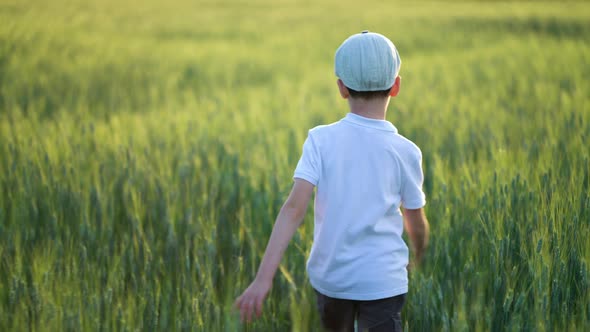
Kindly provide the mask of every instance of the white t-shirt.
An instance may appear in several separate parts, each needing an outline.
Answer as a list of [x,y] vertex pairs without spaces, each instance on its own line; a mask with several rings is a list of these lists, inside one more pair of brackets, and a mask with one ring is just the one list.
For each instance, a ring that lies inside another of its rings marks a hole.
[[423,174],[421,164],[421,151],[415,144],[397,133],[397,129],[389,121],[370,119],[349,112],[342,120],[329,125],[319,126],[310,130],[303,147],[303,152],[293,176],[308,181],[317,187],[314,209],[315,222],[314,229],[314,239],[307,267],[311,285],[322,294],[336,298],[356,300],[375,300],[403,294],[408,291],[407,266],[409,258],[408,248],[402,238],[403,226],[400,204],[409,209],[417,209],[425,206],[425,196],[422,190]]

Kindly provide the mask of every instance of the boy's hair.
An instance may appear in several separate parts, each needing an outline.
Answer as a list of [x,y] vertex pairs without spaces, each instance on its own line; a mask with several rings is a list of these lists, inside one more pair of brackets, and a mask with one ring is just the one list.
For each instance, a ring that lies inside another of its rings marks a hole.
[[372,91],[358,91],[347,87],[351,97],[355,99],[360,99],[369,100],[383,98],[387,97],[390,93],[393,86],[388,89],[384,90]]

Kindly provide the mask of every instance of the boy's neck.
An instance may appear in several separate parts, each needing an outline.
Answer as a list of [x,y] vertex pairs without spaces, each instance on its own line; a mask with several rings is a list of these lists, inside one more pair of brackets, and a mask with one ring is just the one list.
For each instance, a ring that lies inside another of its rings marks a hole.
[[348,98],[348,101],[351,113],[361,116],[373,119],[381,120],[385,120],[386,113],[390,98],[388,96],[387,98],[371,99],[369,100],[357,98]]

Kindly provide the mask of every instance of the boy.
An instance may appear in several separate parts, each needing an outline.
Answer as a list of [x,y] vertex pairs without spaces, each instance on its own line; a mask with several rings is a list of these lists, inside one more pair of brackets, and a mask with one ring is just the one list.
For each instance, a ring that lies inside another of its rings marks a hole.
[[421,152],[417,146],[397,133],[397,129],[384,118],[390,98],[398,95],[401,80],[398,75],[401,63],[398,52],[390,40],[380,34],[364,31],[347,38],[336,52],[335,61],[338,88],[342,97],[348,100],[350,111],[341,121],[311,129],[303,147],[303,153],[294,173],[294,186],[278,216],[255,280],[235,302],[243,320],[251,321],[253,314],[259,315],[284,251],[304,216],[315,186],[317,190],[314,209],[314,239],[307,267],[310,282],[316,292],[319,311],[324,329],[331,331],[353,331],[356,319],[359,331],[402,331],[401,311],[408,288],[407,269],[409,258],[408,249],[402,238],[404,224],[413,246],[416,262],[420,262],[428,240],[429,226],[422,209],[425,204],[425,196],[422,190],[423,174],[421,166]]

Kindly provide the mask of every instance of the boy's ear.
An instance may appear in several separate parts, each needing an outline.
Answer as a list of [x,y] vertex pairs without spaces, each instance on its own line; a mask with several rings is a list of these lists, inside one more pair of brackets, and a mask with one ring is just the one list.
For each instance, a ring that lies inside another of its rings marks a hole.
[[391,89],[390,94],[391,97],[396,97],[398,94],[400,89],[401,81],[401,76],[397,76],[399,77],[396,77],[394,84]]
[[344,84],[340,78],[339,80],[338,78],[337,83],[341,97],[345,99],[348,99],[350,95],[350,93],[348,89]]

